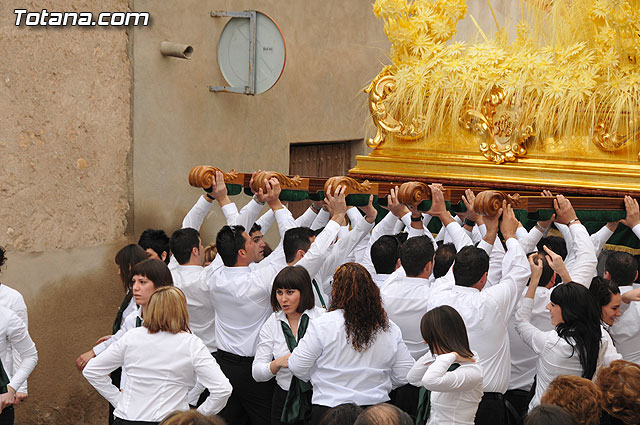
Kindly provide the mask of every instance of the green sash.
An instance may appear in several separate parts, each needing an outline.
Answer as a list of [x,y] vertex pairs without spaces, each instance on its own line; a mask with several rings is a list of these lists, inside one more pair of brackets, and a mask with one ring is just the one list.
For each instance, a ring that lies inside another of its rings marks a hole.
[[[427,422],[430,415],[430,399],[431,391],[430,391],[423,387],[420,388],[418,407],[416,414],[416,420],[415,425],[425,425]],[[456,370],[461,364],[454,363],[448,368],[448,372]]]
[[133,290],[129,290],[125,296],[122,303],[119,308],[113,325],[113,335],[120,329],[123,317],[123,314],[131,300],[133,296],[132,291]]
[[138,316],[136,318],[136,327],[141,327],[143,323],[142,317]]
[[0,360],[0,394],[3,394],[8,392],[7,385],[8,385],[10,381],[3,367],[1,359]]
[[[299,422],[304,422],[311,410],[311,405],[312,387],[310,383],[302,381],[293,375],[291,382],[283,408],[281,418],[281,422],[288,424],[293,424]],[[297,342],[289,326],[285,321],[281,321],[282,328],[288,348],[292,352],[297,346],[299,340],[305,335],[309,321],[309,317],[304,313],[300,319],[298,330],[298,340]]]
[[312,283],[315,289],[321,303],[322,307],[326,309],[326,305],[322,295],[320,291],[319,287],[315,279],[314,280],[313,278]]

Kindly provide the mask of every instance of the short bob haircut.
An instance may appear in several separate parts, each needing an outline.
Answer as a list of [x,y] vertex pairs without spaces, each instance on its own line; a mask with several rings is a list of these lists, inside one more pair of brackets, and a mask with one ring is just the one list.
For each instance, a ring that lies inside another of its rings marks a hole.
[[189,318],[187,309],[186,298],[181,290],[172,286],[164,286],[155,290],[151,296],[145,314],[145,319],[143,325],[147,328],[149,333],[156,333],[162,331],[174,334],[181,332],[190,332],[189,323]]
[[118,265],[120,273],[120,277],[122,281],[125,292],[131,289],[132,283],[132,270],[137,263],[147,260],[147,255],[144,249],[140,246],[136,244],[129,244],[118,251],[115,257],[115,263]]
[[452,352],[456,352],[463,357],[472,358],[474,353],[470,349],[467,331],[466,327],[462,318],[455,308],[444,304],[429,311],[423,315],[420,326],[421,332],[424,339],[430,347],[430,351],[434,354],[443,354]]
[[548,404],[540,404],[531,410],[524,418],[524,425],[578,425],[578,423],[573,416],[559,406]]
[[600,421],[601,403],[602,399],[600,390],[597,387],[591,380],[573,375],[559,375],[550,383],[547,390],[541,399],[541,403],[557,405],[572,415],[580,425],[598,425]]
[[153,282],[156,289],[163,286],[173,286],[173,281],[171,273],[167,265],[163,261],[155,259],[148,259],[134,265],[131,274],[132,277],[137,275],[145,277]]
[[300,301],[296,312],[301,313],[314,307],[315,302],[310,275],[304,267],[300,266],[287,266],[280,271],[275,277],[271,293],[271,304],[274,312],[279,312],[281,308],[276,295],[278,289],[294,289],[300,291]]
[[622,360],[616,360],[611,363],[610,366],[601,368],[598,373],[596,383],[602,391],[603,399],[603,409],[612,416],[622,421],[626,424],[636,424],[640,423],[640,386],[640,365],[630,362]]

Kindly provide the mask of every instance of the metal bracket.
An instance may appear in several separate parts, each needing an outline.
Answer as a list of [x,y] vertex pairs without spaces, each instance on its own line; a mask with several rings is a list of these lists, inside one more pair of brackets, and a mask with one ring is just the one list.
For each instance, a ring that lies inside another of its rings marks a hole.
[[255,95],[255,77],[256,43],[256,10],[236,11],[220,11],[211,11],[211,17],[220,17],[243,18],[249,19],[249,85],[244,87],[222,86],[209,86],[209,92],[215,92],[240,93],[240,94]]

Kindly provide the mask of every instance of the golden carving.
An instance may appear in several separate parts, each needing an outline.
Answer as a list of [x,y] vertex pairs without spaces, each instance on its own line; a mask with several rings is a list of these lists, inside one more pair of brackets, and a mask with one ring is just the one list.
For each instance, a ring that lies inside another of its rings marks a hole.
[[275,177],[278,180],[282,189],[306,189],[302,187],[303,179],[298,175],[290,177],[280,173],[271,171],[259,171],[253,176],[253,180],[250,186],[252,191],[257,194],[261,188],[265,194],[267,190],[265,185],[265,181]]
[[350,177],[342,176],[335,176],[327,179],[324,185],[324,191],[326,194],[330,185],[333,192],[340,186],[346,186],[345,195],[354,194],[362,194],[373,193],[373,185],[367,180],[361,183],[354,179]]
[[468,106],[463,109],[458,124],[464,129],[484,138],[478,147],[485,157],[497,164],[516,161],[518,157],[526,156],[525,144],[529,138],[535,135],[534,126],[525,124],[520,111],[525,109],[505,102],[504,88],[495,85],[483,101],[480,112]]
[[431,191],[427,184],[420,182],[404,182],[399,188],[397,197],[399,202],[406,205],[413,205],[415,206],[419,204],[424,200],[431,200]]
[[234,170],[232,170],[228,173],[223,172],[221,169],[210,166],[203,165],[192,168],[189,174],[189,184],[194,187],[208,189],[212,187],[215,180],[215,174],[219,171],[223,173],[224,181],[228,183],[238,178],[238,173]]
[[421,125],[418,117],[414,118],[411,124],[407,126],[390,115],[384,102],[391,92],[395,91],[395,77],[386,73],[380,73],[364,91],[369,94],[369,108],[372,119],[377,129],[375,137],[367,140],[367,145],[371,148],[375,148],[385,141],[386,134],[397,134],[406,140],[414,140],[424,136],[424,130]]
[[[615,152],[629,147],[626,145],[633,142],[634,134],[636,138],[640,137],[640,128],[633,128],[636,127],[640,127],[631,120],[626,127],[626,131],[622,132],[615,132],[611,130],[611,122],[607,119],[602,119],[594,128],[593,142],[600,150],[607,152]],[[640,160],[640,154],[638,156]]]
[[502,207],[503,201],[507,201],[512,207],[517,208],[520,206],[520,198],[519,194],[509,195],[503,192],[490,190],[480,192],[476,195],[474,203],[474,209],[477,214],[484,216],[495,216]]

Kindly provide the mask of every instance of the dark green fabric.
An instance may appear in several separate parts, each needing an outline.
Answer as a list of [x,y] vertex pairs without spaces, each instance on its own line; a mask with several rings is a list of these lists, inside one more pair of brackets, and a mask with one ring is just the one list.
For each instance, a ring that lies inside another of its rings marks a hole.
[[321,303],[322,307],[326,309],[326,305],[321,292],[317,283],[315,279],[313,279],[312,282],[313,285]]
[[237,195],[241,193],[243,189],[243,186],[239,184],[226,184],[228,195],[231,196]]
[[136,327],[141,327],[143,323],[143,321],[140,316],[136,317]]
[[[418,406],[416,414],[416,425],[425,425],[430,415],[430,399],[431,391],[421,386],[419,396]],[[453,363],[448,369],[449,372],[457,369],[461,365],[457,363]]]
[[279,197],[280,201],[285,201],[292,202],[305,200],[309,199],[309,195],[307,191],[287,189],[283,189]]
[[112,332],[114,334],[120,329],[122,321],[122,317],[124,312],[131,300],[133,295],[130,289],[125,296],[119,308],[113,325]]
[[[312,405],[311,406],[312,387],[309,382],[305,382],[293,376],[291,382],[283,408],[281,418],[281,422],[288,424],[303,422],[310,413]],[[294,336],[287,322],[281,320],[281,325],[289,351],[292,352],[297,346],[300,339],[303,338],[308,326],[309,320],[308,315],[303,314],[300,319],[298,330],[298,341]]]
[[7,386],[8,385],[10,381],[4,369],[2,364],[2,360],[0,358],[0,394],[6,393],[8,391]]

